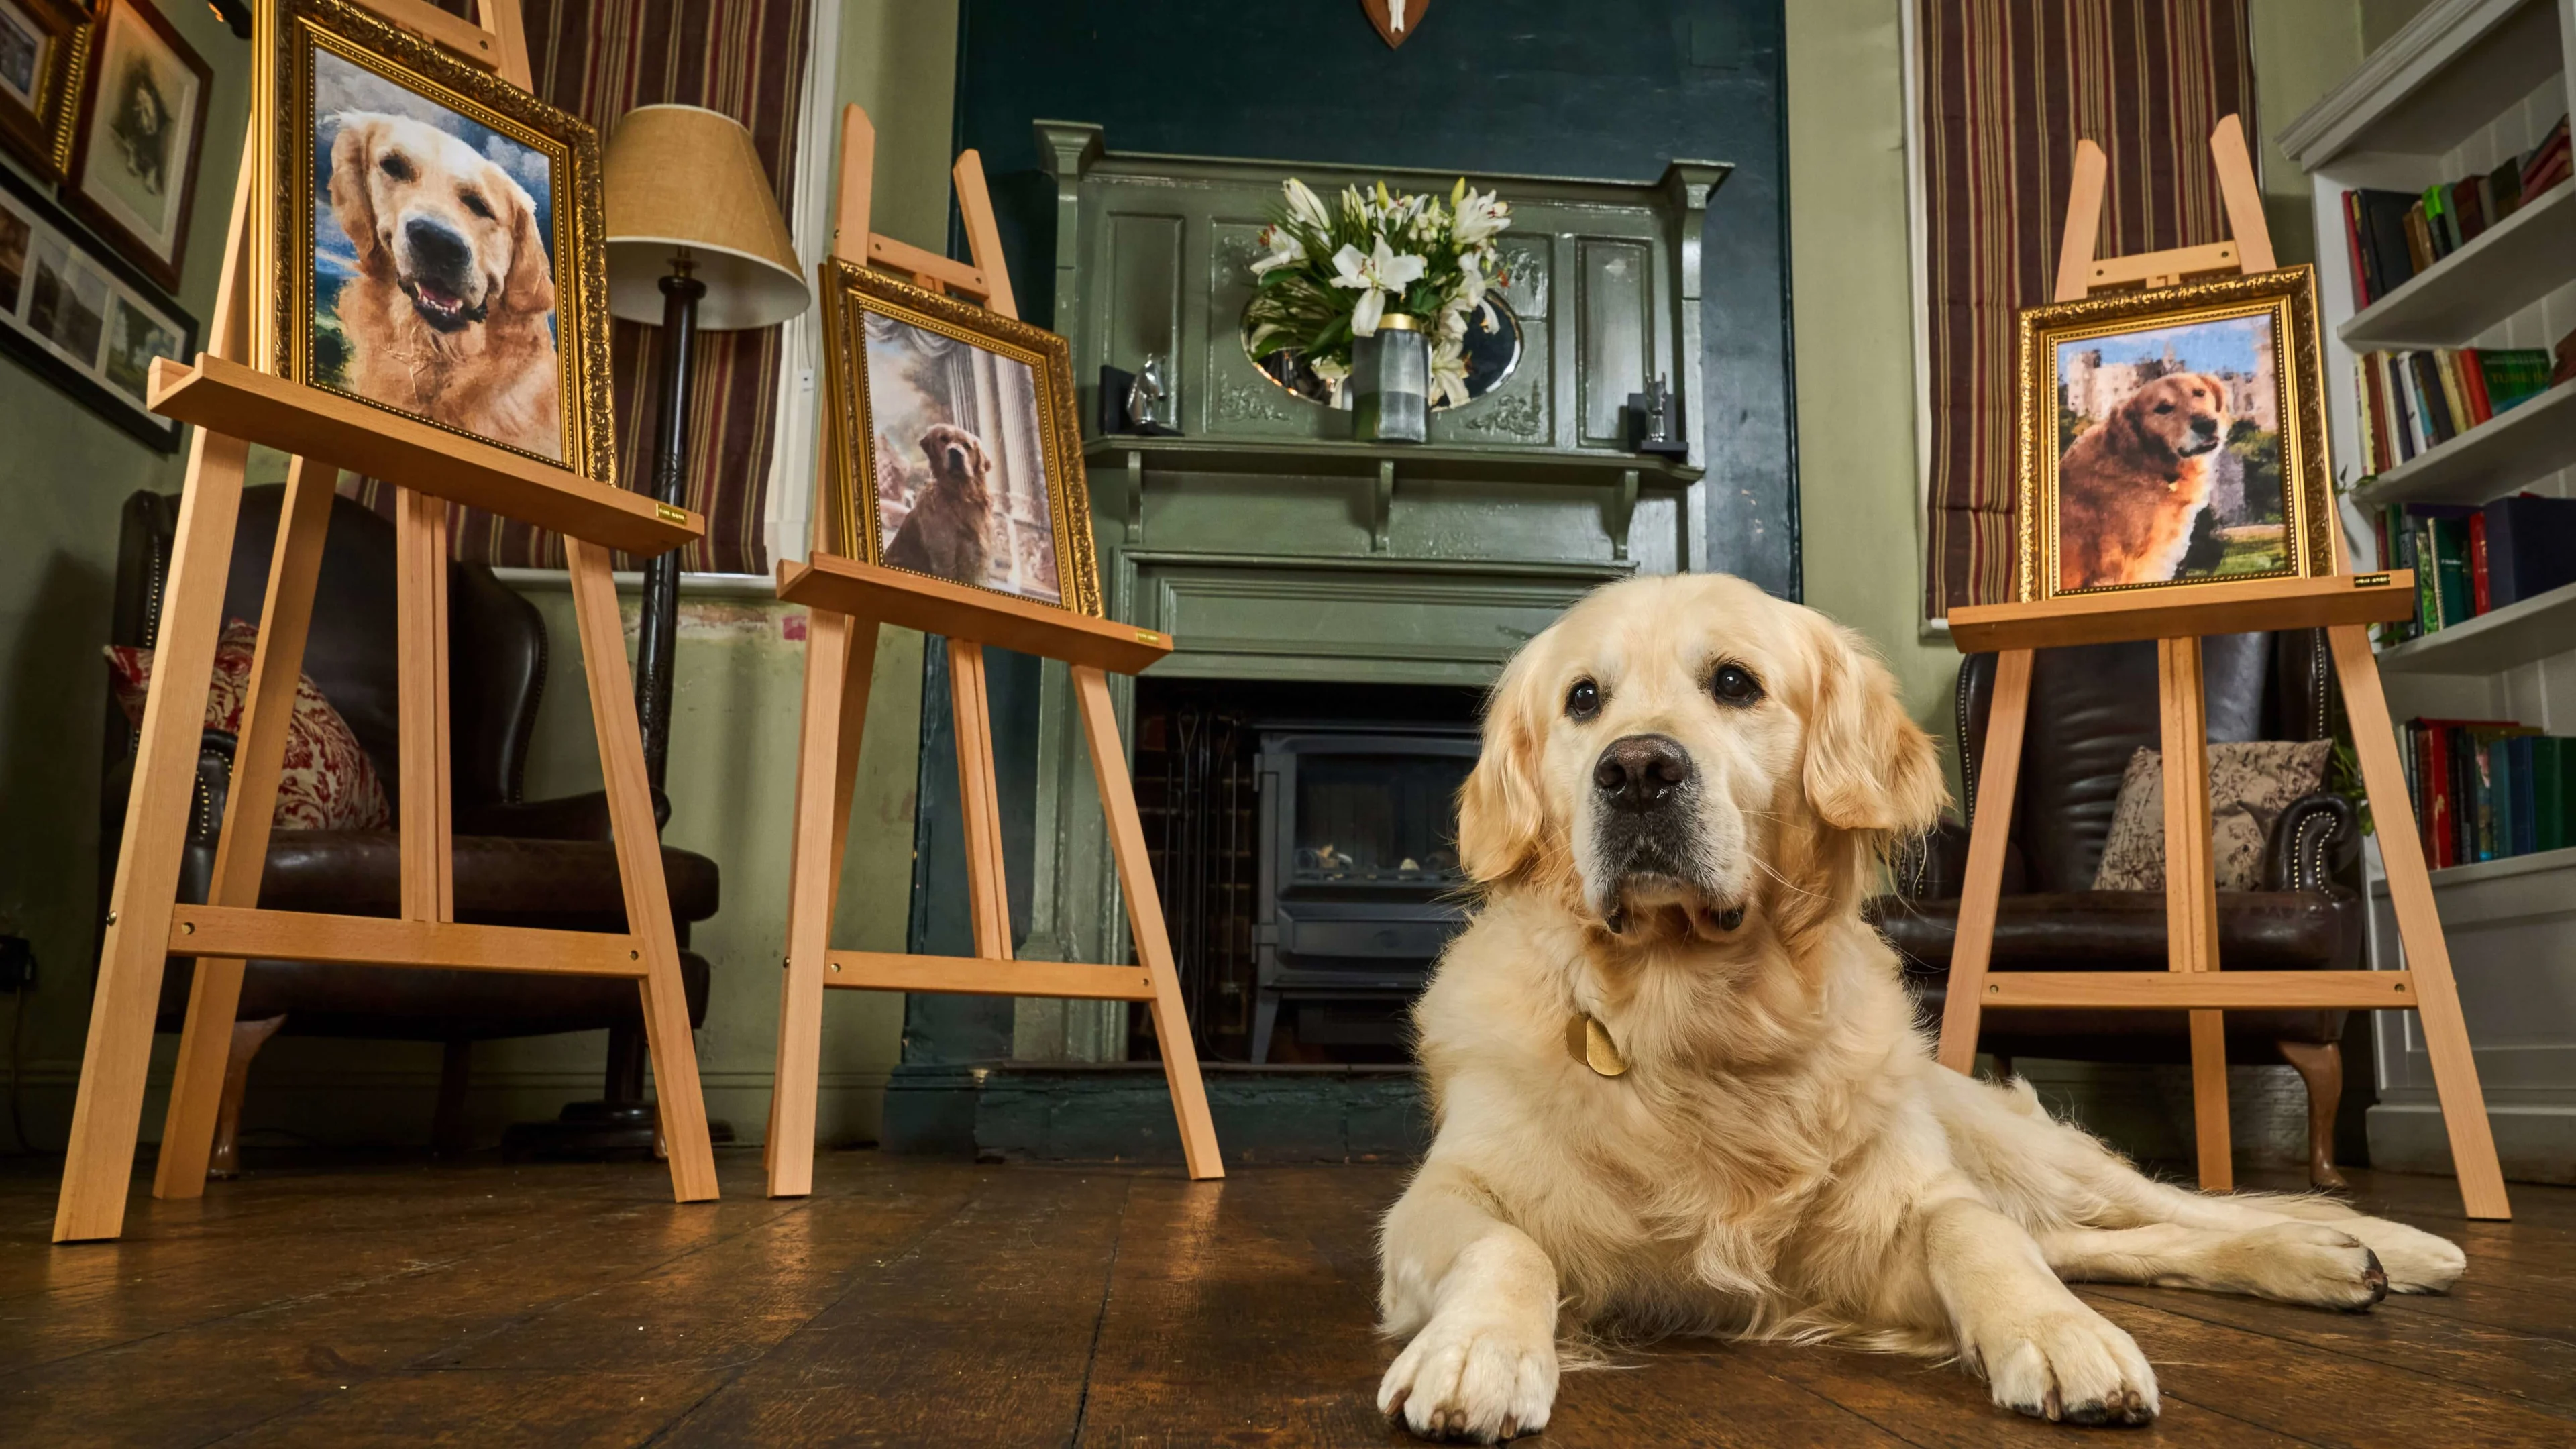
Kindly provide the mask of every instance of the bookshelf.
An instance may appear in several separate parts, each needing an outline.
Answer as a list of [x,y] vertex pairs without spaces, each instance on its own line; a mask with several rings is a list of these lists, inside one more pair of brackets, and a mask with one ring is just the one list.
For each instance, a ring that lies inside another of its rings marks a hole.
[[[2356,565],[2378,561],[2371,517],[2388,504],[2479,505],[2520,492],[2576,498],[2576,383],[2563,383],[2365,482],[2356,356],[2369,350],[2434,348],[2549,348],[2576,328],[2576,181],[2550,188],[2366,308],[2357,308],[2342,194],[2359,188],[2412,192],[2489,171],[2536,146],[2571,108],[2570,57],[2576,57],[2576,0],[2434,0],[2340,84],[2276,133],[2281,149],[2311,177],[2332,455],[2348,492],[2340,513]],[[2556,850],[2436,870],[2432,876],[2508,1177],[2576,1183],[2576,905],[2576,850]],[[2379,651],[2393,716],[2517,721],[2555,735],[2576,735],[2576,585],[2568,585]],[[2380,1102],[2368,1116],[2374,1166],[2445,1172],[2448,1156],[2428,1064],[2411,1025],[2391,1013],[2376,1029]],[[2369,851],[2372,961],[2383,970],[2403,965],[2375,850]]]

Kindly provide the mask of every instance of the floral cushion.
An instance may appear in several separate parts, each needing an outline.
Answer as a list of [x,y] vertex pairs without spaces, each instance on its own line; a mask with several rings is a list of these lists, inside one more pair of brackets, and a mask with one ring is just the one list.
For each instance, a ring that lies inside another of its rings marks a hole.
[[[275,828],[304,830],[381,829],[391,824],[389,803],[375,768],[344,719],[307,676],[300,675],[287,737],[274,818]],[[204,719],[207,728],[238,734],[247,698],[248,678],[258,638],[255,626],[235,618],[227,622],[218,642]],[[130,721],[140,724],[149,687],[154,650],[140,646],[112,646],[106,649],[114,695]]]
[[[2324,787],[2332,741],[2296,742],[2258,741],[2211,744],[2209,750],[2213,850],[2217,888],[2224,890],[2261,890],[2265,847],[2275,820],[2287,805]],[[2134,753],[2125,771],[2104,853],[2092,888],[2098,890],[2162,890],[2165,885],[2164,803],[2160,752],[2142,747]]]

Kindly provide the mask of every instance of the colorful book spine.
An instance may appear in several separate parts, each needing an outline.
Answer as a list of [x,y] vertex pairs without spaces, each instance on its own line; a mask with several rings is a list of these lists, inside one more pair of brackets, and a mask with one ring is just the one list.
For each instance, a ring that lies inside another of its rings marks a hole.
[[2491,611],[2487,521],[2483,510],[2467,519],[2472,616],[2482,616]]

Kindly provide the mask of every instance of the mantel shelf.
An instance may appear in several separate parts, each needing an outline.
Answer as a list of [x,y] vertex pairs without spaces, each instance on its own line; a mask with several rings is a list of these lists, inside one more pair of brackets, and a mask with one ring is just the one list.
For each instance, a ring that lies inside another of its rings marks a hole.
[[1646,486],[1682,486],[1701,478],[1705,470],[1669,459],[1615,452],[1438,445],[1374,444],[1339,440],[1122,436],[1110,435],[1086,440],[1085,457],[1091,466],[1122,465],[1129,454],[1141,455],[1148,470],[1277,475],[1376,477],[1384,463],[1392,463],[1400,480],[1431,479],[1620,487],[1631,472]]

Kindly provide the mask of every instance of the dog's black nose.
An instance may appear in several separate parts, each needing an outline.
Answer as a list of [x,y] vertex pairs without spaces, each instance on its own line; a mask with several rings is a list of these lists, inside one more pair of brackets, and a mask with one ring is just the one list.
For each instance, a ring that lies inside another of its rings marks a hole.
[[417,217],[406,223],[404,234],[415,272],[444,280],[460,278],[470,269],[473,250],[466,238],[449,226],[433,219]]
[[2218,429],[2218,421],[2215,417],[2203,416],[2194,419],[2192,425],[2194,431],[2204,436],[2214,434]]
[[1613,809],[1644,812],[1662,807],[1692,777],[1693,767],[1685,748],[1668,736],[1647,734],[1627,736],[1611,743],[1600,756],[1594,772],[1595,785]]

